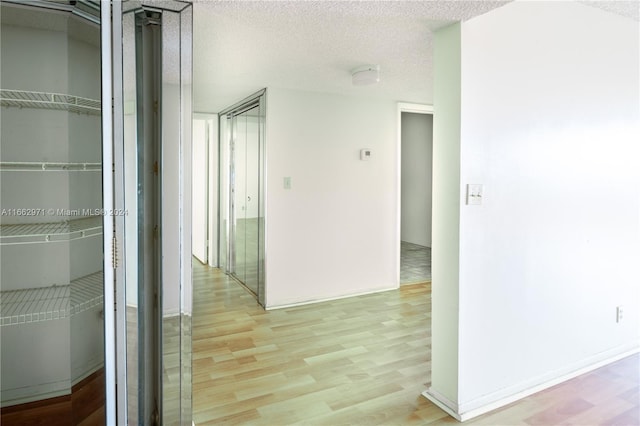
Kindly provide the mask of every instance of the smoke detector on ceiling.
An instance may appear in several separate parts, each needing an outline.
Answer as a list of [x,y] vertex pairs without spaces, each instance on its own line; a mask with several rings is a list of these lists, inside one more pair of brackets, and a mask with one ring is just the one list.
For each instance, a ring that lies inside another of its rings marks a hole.
[[361,86],[374,84],[380,81],[379,75],[380,65],[366,65],[357,68],[352,71],[352,84],[357,86]]

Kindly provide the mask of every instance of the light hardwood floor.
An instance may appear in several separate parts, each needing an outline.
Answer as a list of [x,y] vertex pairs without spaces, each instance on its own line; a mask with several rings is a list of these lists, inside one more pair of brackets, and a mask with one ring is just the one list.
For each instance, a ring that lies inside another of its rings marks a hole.
[[[193,366],[193,404],[195,425],[245,424],[262,425],[397,425],[420,424],[442,425],[459,423],[419,394],[428,387],[430,379],[430,283],[404,286],[399,290],[280,310],[264,311],[246,290],[218,270],[205,267],[195,261],[194,266]],[[639,391],[640,387],[639,356],[635,355],[465,423],[471,425],[583,425],[640,426]]]
[[400,264],[400,285],[412,284],[420,282],[431,281],[431,248],[411,243],[405,241],[401,241]]

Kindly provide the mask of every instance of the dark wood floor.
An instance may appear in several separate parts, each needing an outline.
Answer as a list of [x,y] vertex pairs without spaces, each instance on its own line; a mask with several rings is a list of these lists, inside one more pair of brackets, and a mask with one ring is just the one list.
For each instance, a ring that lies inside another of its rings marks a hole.
[[73,386],[71,394],[39,401],[7,407],[0,409],[0,425],[5,426],[67,426],[71,425],[92,426],[104,425],[105,421],[104,404],[104,391],[105,385],[103,368]]
[[[260,425],[352,425],[459,424],[454,419],[419,394],[428,387],[430,380],[430,283],[403,286],[399,290],[280,310],[264,311],[247,291],[218,270],[205,267],[196,262],[194,266],[193,367],[193,404],[195,425],[245,424]],[[471,425],[566,425],[640,426],[640,355],[634,355],[465,423]]]

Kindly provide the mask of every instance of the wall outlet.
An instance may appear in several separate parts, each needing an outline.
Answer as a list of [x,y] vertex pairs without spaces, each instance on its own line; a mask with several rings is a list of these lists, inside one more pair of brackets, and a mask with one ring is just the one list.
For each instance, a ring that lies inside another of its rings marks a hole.
[[617,306],[616,309],[616,322],[618,323],[622,322],[624,315],[624,313],[623,306]]

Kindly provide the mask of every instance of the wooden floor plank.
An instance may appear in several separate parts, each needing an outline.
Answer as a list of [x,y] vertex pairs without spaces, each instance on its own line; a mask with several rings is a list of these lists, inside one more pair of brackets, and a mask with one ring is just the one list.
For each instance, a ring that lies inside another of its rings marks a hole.
[[[264,311],[247,291],[220,271],[196,263],[194,267],[193,369],[194,379],[194,420],[197,425],[210,424],[284,425],[295,424],[322,425],[453,425],[459,423],[419,394],[429,387],[431,374],[431,283],[408,284],[397,290],[272,311]],[[639,425],[640,355],[634,355],[464,423],[470,425],[508,426],[541,424],[576,425]]]
[[105,377],[103,369],[99,369],[72,387],[70,394],[64,396],[40,400],[33,402],[4,407],[0,409],[0,426],[63,426],[74,425],[91,426],[104,424],[105,418]]

